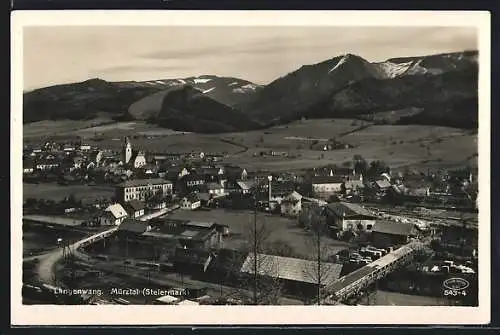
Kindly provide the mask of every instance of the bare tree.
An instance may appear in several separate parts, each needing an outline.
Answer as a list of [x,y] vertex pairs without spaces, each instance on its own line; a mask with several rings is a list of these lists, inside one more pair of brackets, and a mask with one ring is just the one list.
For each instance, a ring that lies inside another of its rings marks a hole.
[[279,264],[277,264],[274,257],[266,253],[269,239],[269,230],[266,228],[265,221],[258,219],[256,211],[254,217],[249,224],[247,228],[245,250],[248,254],[246,267],[251,266],[246,272],[251,275],[245,277],[249,280],[243,280],[244,286],[249,287],[251,286],[253,290],[252,299],[253,304],[257,305],[272,304],[277,304],[281,294],[281,285],[279,279]]
[[304,270],[304,275],[315,283],[316,289],[315,299],[317,304],[320,305],[323,297],[322,291],[324,286],[331,282],[335,277],[335,269],[331,261],[332,248],[328,242],[328,238],[324,236],[326,232],[326,226],[320,211],[313,211],[309,217],[311,230],[311,234],[309,238],[306,242],[310,251],[311,249],[311,258],[314,262],[314,266],[305,266]]

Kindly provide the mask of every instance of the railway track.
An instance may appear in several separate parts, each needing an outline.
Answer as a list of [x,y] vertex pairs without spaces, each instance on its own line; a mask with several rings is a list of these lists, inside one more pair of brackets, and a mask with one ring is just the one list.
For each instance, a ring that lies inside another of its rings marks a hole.
[[[383,208],[373,207],[366,207],[375,212],[381,212],[390,215],[401,217],[405,217],[411,219],[415,219],[427,221],[431,221],[434,225],[453,226],[463,226],[463,218],[451,216],[441,216],[423,213],[421,214],[404,210],[400,211]],[[477,228],[478,222],[473,219],[469,219],[465,218],[466,222],[466,226],[473,228]]]

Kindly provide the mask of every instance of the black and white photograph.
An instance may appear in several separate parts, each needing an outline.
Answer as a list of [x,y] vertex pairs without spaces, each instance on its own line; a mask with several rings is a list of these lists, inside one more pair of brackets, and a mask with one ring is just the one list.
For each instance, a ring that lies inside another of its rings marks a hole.
[[[193,13],[38,13],[13,16],[13,86],[11,186],[12,195],[13,301],[19,302],[17,318],[58,323],[68,305],[80,305],[82,312],[70,313],[79,325],[87,312],[106,323],[167,319],[169,323],[247,323],[269,317],[271,322],[379,322],[402,323],[445,323],[448,317],[459,323],[488,321],[490,285],[489,150],[489,15],[481,12],[320,12],[217,12]],[[267,312],[266,307],[286,307],[286,312]]]

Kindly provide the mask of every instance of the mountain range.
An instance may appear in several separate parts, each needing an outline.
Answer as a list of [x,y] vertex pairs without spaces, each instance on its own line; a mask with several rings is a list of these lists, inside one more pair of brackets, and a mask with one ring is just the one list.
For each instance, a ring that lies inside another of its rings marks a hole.
[[478,51],[465,51],[460,52],[417,57],[393,58],[383,62],[369,62],[361,57],[351,54],[340,55],[316,64],[306,65],[264,86],[258,85],[242,79],[207,75],[195,77],[147,81],[109,82],[99,79],[92,79],[80,83],[60,85],[35,90],[24,94],[24,123],[48,119],[91,119],[101,115],[108,115],[118,120],[143,120],[176,130],[199,132],[203,133],[241,131],[266,127],[290,122],[302,118],[375,118],[388,112],[413,110],[418,112],[409,114],[404,111],[394,123],[440,125],[464,128],[477,128],[478,112]]

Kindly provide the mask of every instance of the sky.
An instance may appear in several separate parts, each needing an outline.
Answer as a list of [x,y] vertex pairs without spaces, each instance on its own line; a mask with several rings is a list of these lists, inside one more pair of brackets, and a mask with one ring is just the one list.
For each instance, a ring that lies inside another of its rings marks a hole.
[[477,49],[477,33],[475,28],[465,27],[274,27],[235,27],[127,26],[35,26],[23,28],[23,82],[25,91],[53,85],[82,81],[93,78],[99,78],[110,81],[147,80],[181,78],[206,74],[241,78],[260,84],[266,84],[304,65],[317,63],[345,53],[352,53],[374,62],[394,57],[413,56]]

